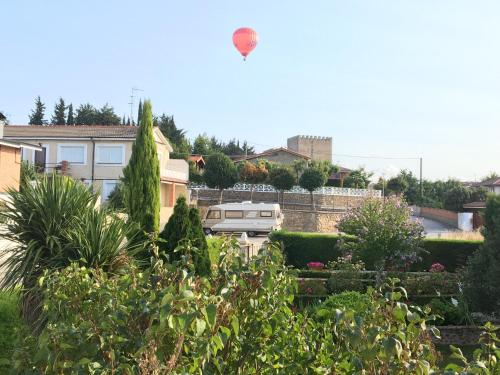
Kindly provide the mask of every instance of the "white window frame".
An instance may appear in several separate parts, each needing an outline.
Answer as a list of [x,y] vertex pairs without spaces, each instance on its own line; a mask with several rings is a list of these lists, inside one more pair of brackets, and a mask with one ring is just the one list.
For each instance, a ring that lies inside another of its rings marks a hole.
[[87,144],[81,143],[61,143],[57,144],[57,163],[61,163],[63,160],[61,156],[61,148],[65,146],[72,147],[83,147],[83,163],[76,163],[68,161],[70,165],[84,166],[87,165]]
[[[96,153],[95,158],[95,165],[104,166],[124,166],[125,164],[125,145],[123,144],[117,144],[109,143],[107,144],[96,144],[96,150],[95,148]],[[120,147],[122,151],[122,155],[121,162],[119,163],[104,163],[99,161],[100,155],[100,148],[102,147]]]
[[106,196],[104,196],[105,189],[105,185],[111,183],[116,184],[115,187],[119,184],[120,180],[116,179],[108,180],[102,180],[102,187],[101,194],[101,198],[103,202],[107,201],[109,196],[114,189],[109,191],[108,195]]

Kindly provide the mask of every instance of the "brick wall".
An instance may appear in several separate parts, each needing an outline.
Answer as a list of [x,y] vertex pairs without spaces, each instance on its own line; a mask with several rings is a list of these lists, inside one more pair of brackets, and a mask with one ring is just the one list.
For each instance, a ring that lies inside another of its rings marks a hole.
[[425,207],[420,207],[420,216],[426,218],[434,220],[450,226],[458,228],[458,213],[442,209],[433,208]]

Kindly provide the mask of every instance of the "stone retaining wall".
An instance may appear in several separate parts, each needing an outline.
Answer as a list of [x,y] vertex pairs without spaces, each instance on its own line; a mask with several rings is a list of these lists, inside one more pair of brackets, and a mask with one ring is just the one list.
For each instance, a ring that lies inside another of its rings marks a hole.
[[344,213],[331,212],[327,211],[295,210],[289,210],[285,209],[283,212],[284,216],[283,229],[291,231],[304,232],[329,233],[337,232],[336,225]]
[[432,337],[433,342],[437,344],[444,345],[473,345],[477,344],[482,330],[480,327],[474,326],[439,326],[438,329],[439,329],[441,338],[439,339],[433,336]]
[[[359,206],[366,197],[354,196],[330,195],[314,194],[315,207],[331,210],[344,211],[350,208]],[[277,192],[254,192],[251,199],[251,191],[245,191],[225,190],[223,193],[223,203],[248,201],[252,201],[258,203],[262,202],[269,203],[275,203],[279,202],[283,208],[283,198],[280,193],[279,200]],[[211,205],[218,204],[220,194],[218,190],[204,189],[191,190],[191,199],[198,201],[198,205],[206,206]],[[284,193],[284,208],[300,209],[301,208],[310,208],[310,195],[306,194],[292,193]]]

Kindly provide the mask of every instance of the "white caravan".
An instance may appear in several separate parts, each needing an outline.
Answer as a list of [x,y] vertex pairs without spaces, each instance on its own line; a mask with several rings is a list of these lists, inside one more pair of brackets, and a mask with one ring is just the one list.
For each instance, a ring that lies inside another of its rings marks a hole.
[[205,234],[219,233],[246,232],[248,236],[252,237],[258,234],[266,234],[274,230],[280,229],[283,219],[279,204],[269,203],[262,203],[243,202],[239,203],[229,203],[210,206],[205,217],[202,222]]

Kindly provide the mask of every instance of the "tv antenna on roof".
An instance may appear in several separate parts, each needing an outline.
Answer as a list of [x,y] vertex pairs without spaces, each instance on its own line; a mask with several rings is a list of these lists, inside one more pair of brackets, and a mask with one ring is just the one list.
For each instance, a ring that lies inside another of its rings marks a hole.
[[136,91],[145,91],[136,87],[132,87],[131,92],[129,106],[130,104],[130,120],[132,124],[134,123],[133,110],[135,94]]

